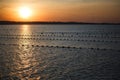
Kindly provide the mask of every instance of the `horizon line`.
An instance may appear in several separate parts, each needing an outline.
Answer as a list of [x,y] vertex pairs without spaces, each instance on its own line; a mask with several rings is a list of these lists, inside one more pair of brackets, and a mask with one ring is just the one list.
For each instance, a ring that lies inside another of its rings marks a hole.
[[4,21],[0,21],[0,25],[3,24],[115,24],[120,25],[120,23],[116,23],[106,22],[83,22],[69,21],[64,21],[66,22],[62,21],[12,21],[2,20]]

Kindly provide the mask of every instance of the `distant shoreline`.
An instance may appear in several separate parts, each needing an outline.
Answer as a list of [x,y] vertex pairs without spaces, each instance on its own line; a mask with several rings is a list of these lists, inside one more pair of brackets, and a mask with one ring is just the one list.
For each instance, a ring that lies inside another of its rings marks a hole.
[[37,24],[35,25],[40,24],[57,24],[55,25],[60,24],[58,25],[63,24],[72,24],[81,25],[79,24],[84,25],[120,25],[120,23],[91,23],[77,22],[22,22],[8,21],[0,21],[0,25],[14,25],[27,24]]

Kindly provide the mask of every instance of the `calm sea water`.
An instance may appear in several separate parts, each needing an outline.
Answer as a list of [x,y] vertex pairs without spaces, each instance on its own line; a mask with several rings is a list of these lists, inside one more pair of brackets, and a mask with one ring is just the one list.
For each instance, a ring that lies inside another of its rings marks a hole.
[[120,29],[120,25],[0,25],[0,80],[120,80]]

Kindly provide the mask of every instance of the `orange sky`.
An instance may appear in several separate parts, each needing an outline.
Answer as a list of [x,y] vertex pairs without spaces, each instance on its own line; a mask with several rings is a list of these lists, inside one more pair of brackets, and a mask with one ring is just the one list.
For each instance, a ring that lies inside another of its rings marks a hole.
[[[69,21],[86,22],[111,22],[120,23],[120,0],[1,0],[0,3],[0,20],[20,21]],[[20,17],[19,12],[18,14],[19,7],[23,7],[21,6],[25,6],[30,8],[32,12],[32,16],[27,19],[24,19]]]

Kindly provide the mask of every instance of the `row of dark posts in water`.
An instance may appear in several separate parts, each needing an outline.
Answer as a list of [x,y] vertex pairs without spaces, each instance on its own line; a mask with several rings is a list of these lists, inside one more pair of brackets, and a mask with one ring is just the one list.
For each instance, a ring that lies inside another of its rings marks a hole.
[[27,38],[21,37],[0,37],[2,39],[19,39],[32,40],[53,40],[66,41],[76,41],[89,42],[108,42],[115,43],[119,43],[120,41],[116,40],[112,41],[114,40],[86,40],[88,39],[84,40],[86,39],[82,39],[70,38],[72,39],[68,38],[50,38],[52,37],[48,38],[47,37],[45,38],[29,38],[25,37]]
[[2,37],[6,36],[5,37],[17,36],[22,37],[26,36],[37,37],[67,37],[72,38],[70,37],[75,38],[73,37],[82,38],[120,38],[120,36],[114,36],[116,35],[111,36],[110,34],[110,36],[102,35],[53,35],[47,34],[49,35],[40,35],[36,34],[38,35],[0,35],[1,37],[4,36]]
[[[98,29],[94,30],[96,29],[92,30],[87,30],[85,31],[81,30],[78,32],[41,32],[33,31],[40,34],[77,34],[75,35],[82,34],[120,34],[119,29],[118,31],[114,31],[114,33],[112,29],[112,31],[100,30],[96,30]],[[11,31],[15,33],[17,31],[19,31],[19,29],[0,29],[0,31],[6,31],[11,32]],[[32,31],[31,30],[31,32],[32,32]]]
[[120,52],[120,50],[110,49],[104,48],[100,48],[88,47],[89,48],[83,47],[79,47],[65,46],[57,46],[43,45],[30,45],[20,44],[22,45],[18,44],[10,44],[0,43],[0,45],[4,45],[5,47],[5,45],[9,46],[7,45],[12,46],[20,46],[25,47],[23,46],[27,46],[31,47],[29,46],[34,47],[39,47],[52,48],[63,48],[72,49],[70,48],[75,49],[85,49],[96,50],[100,50],[104,51],[109,50],[116,51]]

